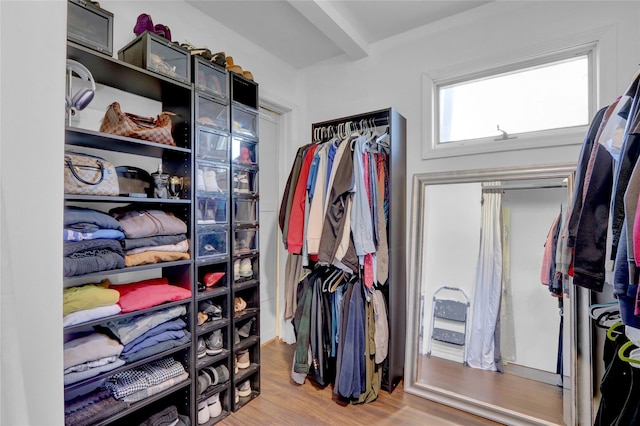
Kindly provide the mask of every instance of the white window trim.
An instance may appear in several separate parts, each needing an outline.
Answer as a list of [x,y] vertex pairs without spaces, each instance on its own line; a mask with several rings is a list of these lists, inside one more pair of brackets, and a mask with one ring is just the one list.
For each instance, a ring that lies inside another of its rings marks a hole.
[[589,125],[515,134],[516,139],[495,141],[500,136],[497,131],[493,137],[438,143],[438,116],[436,89],[438,85],[473,78],[477,76],[502,72],[548,62],[569,52],[577,52],[588,49],[592,49],[591,72],[593,76],[589,109],[589,121],[597,109],[601,99],[612,101],[617,96],[615,90],[617,55],[616,50],[616,29],[614,25],[594,30],[565,39],[547,43],[526,49],[520,48],[517,53],[490,59],[481,64],[464,64],[445,69],[431,70],[422,74],[422,160],[528,149],[545,148],[569,145],[580,145]]

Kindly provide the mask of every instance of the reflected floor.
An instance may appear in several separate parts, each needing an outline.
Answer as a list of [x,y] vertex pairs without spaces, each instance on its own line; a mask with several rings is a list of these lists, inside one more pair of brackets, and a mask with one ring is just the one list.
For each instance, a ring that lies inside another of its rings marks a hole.
[[421,355],[419,359],[418,372],[418,382],[449,391],[456,392],[485,403],[494,405],[556,424],[563,425],[563,400],[562,391],[560,387],[513,375],[486,371],[464,366],[460,363],[432,356]]

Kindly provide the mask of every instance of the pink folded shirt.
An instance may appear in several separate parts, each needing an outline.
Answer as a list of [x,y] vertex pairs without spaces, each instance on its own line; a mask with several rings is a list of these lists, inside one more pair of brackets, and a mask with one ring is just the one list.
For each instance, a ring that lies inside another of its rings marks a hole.
[[190,298],[192,294],[190,290],[174,285],[170,285],[167,278],[156,278],[125,284],[111,286],[112,289],[117,290],[120,294],[120,298],[118,303],[122,309],[122,313],[130,312],[149,308],[167,302],[176,301]]

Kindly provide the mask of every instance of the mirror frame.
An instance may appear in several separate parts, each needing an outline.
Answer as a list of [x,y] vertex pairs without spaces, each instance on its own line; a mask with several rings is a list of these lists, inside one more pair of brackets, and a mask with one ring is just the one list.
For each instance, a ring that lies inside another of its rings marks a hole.
[[[417,368],[420,340],[420,327],[422,320],[419,316],[422,295],[424,228],[426,190],[429,185],[466,183],[490,181],[508,181],[528,179],[567,178],[567,192],[569,206],[573,192],[573,182],[576,165],[572,163],[557,164],[444,172],[422,173],[413,175],[410,226],[409,259],[417,260],[409,262],[409,278],[407,296],[407,335],[405,357],[405,379],[404,388],[406,392],[489,419],[511,425],[550,424],[543,420],[514,411],[482,402],[464,395],[417,382],[418,376]],[[592,413],[592,388],[591,329],[588,312],[590,297],[588,290],[575,286],[570,281],[568,300],[572,314],[564,329],[569,331],[570,346],[569,371],[573,373],[564,388],[570,392],[570,407],[565,406],[563,415],[565,422],[569,416],[569,424],[593,424]]]

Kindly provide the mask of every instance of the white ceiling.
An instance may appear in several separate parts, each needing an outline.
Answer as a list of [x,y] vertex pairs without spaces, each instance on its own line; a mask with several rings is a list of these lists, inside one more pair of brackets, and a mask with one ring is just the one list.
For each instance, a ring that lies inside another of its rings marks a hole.
[[186,0],[193,6],[296,68],[301,68],[343,54],[354,60],[368,56],[370,44],[485,4],[490,1],[474,0],[470,1],[452,0],[445,1],[397,0],[350,0],[346,1],[328,0],[272,0],[234,1],[218,0],[212,1]]

